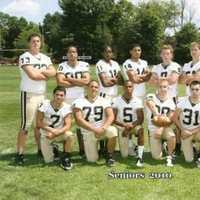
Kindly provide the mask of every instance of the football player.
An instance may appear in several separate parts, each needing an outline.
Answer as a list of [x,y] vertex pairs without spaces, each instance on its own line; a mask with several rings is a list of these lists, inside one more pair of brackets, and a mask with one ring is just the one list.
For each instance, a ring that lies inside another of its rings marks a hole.
[[118,63],[117,62],[113,60],[113,52],[111,47],[110,46],[106,46],[103,50],[103,59],[99,60],[96,65],[96,75],[97,75],[100,87],[100,96],[104,98],[108,98],[110,100],[118,95],[118,85],[117,87],[118,80],[118,76],[120,71],[120,67]]
[[114,164],[113,153],[115,149],[116,140],[117,136],[117,129],[111,125],[114,119],[114,114],[111,106],[110,101],[106,100],[105,98],[99,97],[98,92],[99,94],[99,84],[97,81],[91,80],[87,87],[87,93],[85,98],[80,98],[76,100],[73,104],[73,111],[75,114],[75,118],[77,123],[81,128],[81,132],[83,135],[85,152],[86,156],[88,162],[97,162],[98,158],[97,142],[102,139],[106,138],[108,139],[107,146],[107,159],[106,161],[108,166],[113,166]]
[[[109,46],[104,46],[102,52],[102,56],[103,58],[97,62],[96,67],[96,73],[100,87],[100,95],[101,97],[109,99],[110,101],[115,97],[118,95],[118,79],[120,75],[120,68],[119,64],[115,61],[113,59],[113,51],[111,47]],[[100,143],[100,154],[105,154],[106,150],[106,142],[103,140],[101,140]]]
[[181,75],[179,78],[179,82],[186,85],[186,94],[187,96],[190,95],[190,91],[189,84],[193,79],[200,80],[200,43],[196,42],[193,42],[191,43],[190,52],[192,59],[189,63],[184,64]]
[[155,115],[156,116],[163,116],[167,117],[170,121],[174,113],[176,105],[171,97],[168,93],[169,89],[169,84],[167,79],[159,79],[159,86],[156,94],[148,94],[145,101],[147,112],[147,119],[149,135],[150,144],[150,148],[152,156],[155,159],[161,159],[162,157],[162,139],[166,140],[167,141],[167,145],[168,153],[166,161],[167,166],[171,167],[173,166],[172,159],[173,154],[175,147],[176,141],[175,134],[170,126],[165,127],[161,126],[156,126],[152,121]]
[[[78,52],[77,47],[73,46],[69,46],[67,50],[67,61],[61,63],[58,68],[57,71],[57,84],[65,87],[66,89],[66,103],[72,104],[72,102],[78,98],[83,98],[84,96],[84,87],[88,84],[90,80],[89,65],[88,63],[82,61],[78,61]],[[79,146],[79,151],[80,155],[84,155],[84,148],[82,138],[82,136],[78,127],[77,129],[77,135]]]
[[144,140],[144,131],[142,126],[144,119],[143,109],[143,105],[142,100],[135,96],[133,96],[133,83],[130,81],[125,81],[123,95],[121,96],[116,97],[113,101],[113,107],[115,115],[115,124],[117,125],[119,132],[119,144],[122,157],[127,157],[128,155],[128,145],[129,135],[133,133],[133,129],[135,132],[136,137],[137,135],[138,141],[138,156],[136,165],[139,167],[143,167],[143,162]]
[[19,65],[21,77],[20,89],[21,91],[21,127],[17,139],[17,150],[16,161],[19,165],[24,163],[24,154],[23,156],[26,141],[27,137],[28,131],[34,121],[34,131],[36,140],[38,147],[38,154],[41,154],[39,141],[40,135],[38,130],[35,126],[35,116],[37,109],[38,105],[44,100],[46,91],[46,83],[49,78],[55,76],[56,72],[49,57],[45,55],[40,52],[41,44],[41,35],[34,33],[28,37],[29,46],[29,50],[21,55],[19,58]]
[[[140,45],[139,44],[135,44],[133,45],[132,45],[129,51],[130,55],[130,58],[126,60],[123,64],[122,69],[122,74],[124,79],[126,80],[130,80],[134,85],[133,96],[135,96],[139,98],[143,101],[143,99],[146,93],[145,84],[150,78],[151,77],[151,73],[148,67],[147,61],[141,59],[142,50]],[[129,155],[134,155],[134,145],[132,141],[132,137],[130,134],[129,143]]]
[[[164,45],[161,49],[160,57],[161,57],[162,61],[163,62],[159,64],[152,67],[152,76],[149,82],[150,84],[156,87],[158,86],[159,80],[161,78],[165,78],[168,80],[169,84],[169,95],[174,99],[175,103],[177,103],[178,87],[177,88],[178,84],[179,77],[181,70],[181,66],[177,63],[173,61],[173,49],[171,45]],[[181,145],[180,136],[180,132],[177,127],[176,130],[176,143],[177,141],[176,147],[176,151],[175,149],[176,155],[179,155],[181,152]]]
[[68,170],[72,168],[72,164],[70,158],[70,153],[72,148],[73,136],[72,132],[69,131],[71,127],[72,117],[71,105],[64,103],[66,92],[65,88],[61,86],[57,86],[53,91],[53,99],[52,101],[48,100],[46,100],[42,103],[40,105],[38,109],[37,116],[37,127],[40,128],[41,132],[41,148],[45,163],[49,163],[54,161],[54,156],[52,143],[55,142],[62,142],[65,144],[63,145],[64,151],[63,156],[61,160],[61,166],[64,170]]
[[[191,95],[185,97],[177,104],[177,108],[174,116],[174,120],[177,125],[181,131],[181,138],[182,148],[186,162],[192,162],[194,159],[193,145],[193,141],[199,142],[200,140],[200,81],[194,80],[190,83],[190,91]],[[198,158],[197,161],[197,166],[200,167],[200,158]]]

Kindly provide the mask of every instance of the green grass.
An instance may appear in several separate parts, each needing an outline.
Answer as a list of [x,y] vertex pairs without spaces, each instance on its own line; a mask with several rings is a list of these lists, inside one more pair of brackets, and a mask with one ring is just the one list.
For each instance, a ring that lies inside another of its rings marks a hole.
[[[0,184],[0,200],[13,200],[38,200],[42,199],[63,200],[81,199],[102,200],[134,199],[147,200],[153,200],[157,199],[168,200],[176,199],[193,200],[199,199],[200,193],[200,170],[193,164],[186,164],[182,156],[177,159],[175,167],[170,169],[165,166],[165,161],[154,161],[151,157],[148,149],[147,132],[146,135],[146,151],[144,156],[145,160],[145,167],[142,169],[137,169],[134,164],[135,158],[122,159],[119,155],[116,155],[116,166],[111,169],[104,165],[104,160],[100,159],[97,164],[89,164],[79,158],[76,144],[73,155],[74,169],[68,172],[64,171],[56,165],[45,165],[42,161],[38,159],[35,153],[36,149],[32,131],[30,132],[26,150],[26,157],[27,161],[23,167],[14,166],[14,156],[16,144],[16,138],[20,123],[19,102],[19,73],[17,67],[0,67],[0,175],[1,179]],[[143,179],[137,179],[122,180],[109,178],[108,173],[112,171],[121,172],[144,173],[146,177]],[[170,179],[151,179],[147,176],[153,172],[170,172],[174,176]],[[49,97],[53,87],[55,86],[55,80],[50,80],[48,84],[48,89]],[[183,94],[183,89],[181,86],[180,93]]]

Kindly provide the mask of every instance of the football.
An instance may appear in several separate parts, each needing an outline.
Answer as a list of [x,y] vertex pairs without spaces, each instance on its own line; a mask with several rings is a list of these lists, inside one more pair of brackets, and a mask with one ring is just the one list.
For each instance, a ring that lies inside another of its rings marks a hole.
[[171,119],[169,117],[162,115],[158,116],[154,116],[152,120],[152,122],[155,126],[162,127],[167,127],[171,125],[172,123]]

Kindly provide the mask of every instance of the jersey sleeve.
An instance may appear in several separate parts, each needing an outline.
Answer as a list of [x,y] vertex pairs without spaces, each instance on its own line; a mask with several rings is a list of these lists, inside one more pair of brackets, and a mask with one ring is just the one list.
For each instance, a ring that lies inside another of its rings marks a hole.
[[39,111],[43,113],[45,113],[48,108],[48,104],[47,106],[48,102],[46,101],[44,101],[39,105],[38,110]]
[[151,71],[153,72],[151,73],[155,73],[158,74],[158,69],[157,65],[155,65],[153,66]]
[[84,102],[80,100],[82,99],[75,99],[77,100],[73,101],[72,106],[72,108],[77,108],[82,110],[83,107],[82,102]]
[[47,57],[47,64],[48,66],[53,64],[52,63],[52,62],[50,57]]
[[66,105],[63,113],[64,115],[65,116],[66,116],[71,113],[72,113],[72,109],[70,105]]
[[99,62],[96,64],[96,68],[97,74],[104,73],[106,72],[105,68],[102,63],[103,62]]
[[27,65],[31,64],[31,60],[30,56],[26,53],[22,54],[19,58],[19,67],[24,67],[22,66]]
[[57,73],[60,73],[65,74],[64,66],[62,62],[61,65],[60,63],[57,69]]

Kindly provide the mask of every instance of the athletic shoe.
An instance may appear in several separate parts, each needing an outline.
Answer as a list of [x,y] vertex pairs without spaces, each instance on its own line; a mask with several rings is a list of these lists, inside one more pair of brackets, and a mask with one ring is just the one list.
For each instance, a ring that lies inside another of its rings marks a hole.
[[173,167],[174,166],[172,162],[172,158],[173,160],[172,156],[167,156],[166,162],[166,166],[171,167]]
[[107,166],[111,167],[115,165],[115,160],[112,158],[108,158],[106,161]]
[[143,159],[141,158],[137,158],[136,166],[139,167],[143,167],[144,163],[143,165]]
[[61,168],[65,169],[63,170],[68,170],[72,169],[73,165],[69,158],[65,157],[67,158],[62,159],[61,164],[60,163]]
[[24,159],[24,155],[22,154],[17,154],[15,160],[16,164],[21,165],[23,165],[25,160]]

